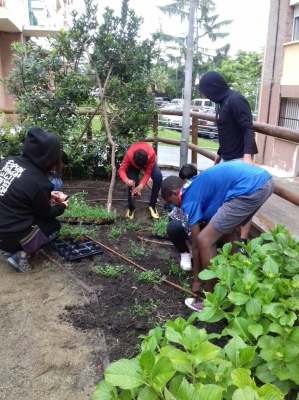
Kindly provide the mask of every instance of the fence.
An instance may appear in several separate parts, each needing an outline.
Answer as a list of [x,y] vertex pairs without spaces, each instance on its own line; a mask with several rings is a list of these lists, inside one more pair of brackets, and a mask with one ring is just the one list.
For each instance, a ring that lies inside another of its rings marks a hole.
[[[191,133],[192,137],[192,142],[188,144],[188,148],[192,150],[191,158],[191,162],[197,164],[197,154],[200,154],[214,161],[215,154],[197,145],[198,133],[198,119],[202,119],[210,121],[215,121],[215,115],[190,111],[190,116],[192,119]],[[299,131],[292,130],[284,127],[260,123],[258,122],[253,122],[254,130],[259,133],[289,141],[299,143]],[[180,141],[172,139],[167,139],[158,137],[158,114],[183,116],[183,112],[174,110],[164,110],[160,109],[153,117],[153,130],[154,136],[146,139],[148,141],[152,142],[157,153],[158,149],[158,142],[180,146]],[[275,194],[297,206],[299,206],[299,193],[290,190],[276,183],[274,190]],[[77,114],[84,115],[90,114],[95,111],[91,109],[83,109],[75,111]],[[0,112],[7,114],[13,114],[17,111],[12,108],[1,109]],[[90,141],[92,136],[87,136]]]

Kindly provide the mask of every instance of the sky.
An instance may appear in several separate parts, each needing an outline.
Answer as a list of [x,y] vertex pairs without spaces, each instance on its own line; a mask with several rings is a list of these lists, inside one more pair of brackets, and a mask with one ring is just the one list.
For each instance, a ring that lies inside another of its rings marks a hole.
[[[216,8],[214,14],[219,14],[218,21],[229,20],[234,20],[231,24],[221,29],[225,32],[230,32],[230,35],[223,39],[219,40],[212,44],[205,42],[202,43],[203,47],[218,48],[229,42],[231,45],[229,55],[234,56],[238,50],[253,51],[260,51],[264,47],[266,43],[270,0],[214,0]],[[142,25],[141,34],[142,40],[158,29],[160,22],[164,32],[171,35],[179,35],[187,33],[187,26],[177,18],[173,17],[169,17],[161,12],[157,7],[172,3],[172,0],[130,0],[129,7],[134,9],[138,16],[144,17],[144,24]],[[98,3],[99,13],[99,18],[103,13],[104,7],[108,6],[119,13],[121,8],[121,0],[93,0]],[[84,10],[84,0],[73,0],[74,6],[77,11]]]

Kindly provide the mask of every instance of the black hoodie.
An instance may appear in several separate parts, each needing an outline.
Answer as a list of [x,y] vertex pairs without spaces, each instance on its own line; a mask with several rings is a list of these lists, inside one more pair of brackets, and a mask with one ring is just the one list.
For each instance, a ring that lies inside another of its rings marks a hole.
[[237,158],[242,158],[244,154],[255,154],[258,152],[254,137],[254,133],[251,112],[249,104],[243,95],[229,88],[223,76],[214,71],[209,71],[200,78],[199,90],[209,99],[218,104],[216,112],[216,123],[218,128],[219,144],[218,154],[226,161]]
[[47,179],[46,174],[55,164],[60,154],[60,143],[58,138],[50,132],[46,132],[39,128],[31,128],[27,133],[23,147],[23,152],[21,156],[13,157],[6,159],[0,163],[0,240],[17,240],[24,233],[29,230],[36,220],[53,220],[64,212],[65,208],[65,204],[50,205],[51,191],[54,189],[52,183]]

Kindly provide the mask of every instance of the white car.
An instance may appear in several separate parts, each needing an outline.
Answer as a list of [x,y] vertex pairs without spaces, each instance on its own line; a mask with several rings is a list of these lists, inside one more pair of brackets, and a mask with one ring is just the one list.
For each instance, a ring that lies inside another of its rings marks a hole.
[[[182,126],[182,122],[183,118],[182,116],[172,115],[163,114],[163,118],[166,122],[166,126],[171,129],[178,130],[180,130],[181,132]],[[160,109],[162,110],[166,110],[183,111],[183,106],[172,104],[170,104],[162,108]],[[191,127],[192,123],[192,118],[190,118],[189,124]]]

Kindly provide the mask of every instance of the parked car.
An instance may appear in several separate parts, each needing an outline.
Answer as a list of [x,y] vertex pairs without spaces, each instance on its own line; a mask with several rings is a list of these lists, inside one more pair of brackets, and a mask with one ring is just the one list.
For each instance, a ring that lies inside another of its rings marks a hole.
[[183,106],[184,102],[184,101],[183,99],[175,98],[171,100],[171,104],[174,104]]
[[[218,130],[215,122],[213,121],[209,121],[201,119],[198,119],[198,136],[209,137],[210,139],[214,139],[218,138]],[[211,109],[206,111],[207,114],[214,114],[217,112],[213,109]]]
[[170,99],[166,97],[156,97],[154,98],[154,102],[158,107],[162,107],[170,102]]
[[215,103],[208,99],[202,99],[198,98],[200,99],[193,99],[190,106],[192,111],[199,111],[208,110],[215,107]]
[[[171,115],[163,114],[163,118],[166,122],[166,126],[171,129],[177,130],[181,131],[182,127],[182,124],[183,116]],[[162,110],[166,110],[183,111],[183,106],[174,104],[170,104],[166,106],[161,108]],[[189,124],[191,127],[192,123],[192,118],[190,118]]]

